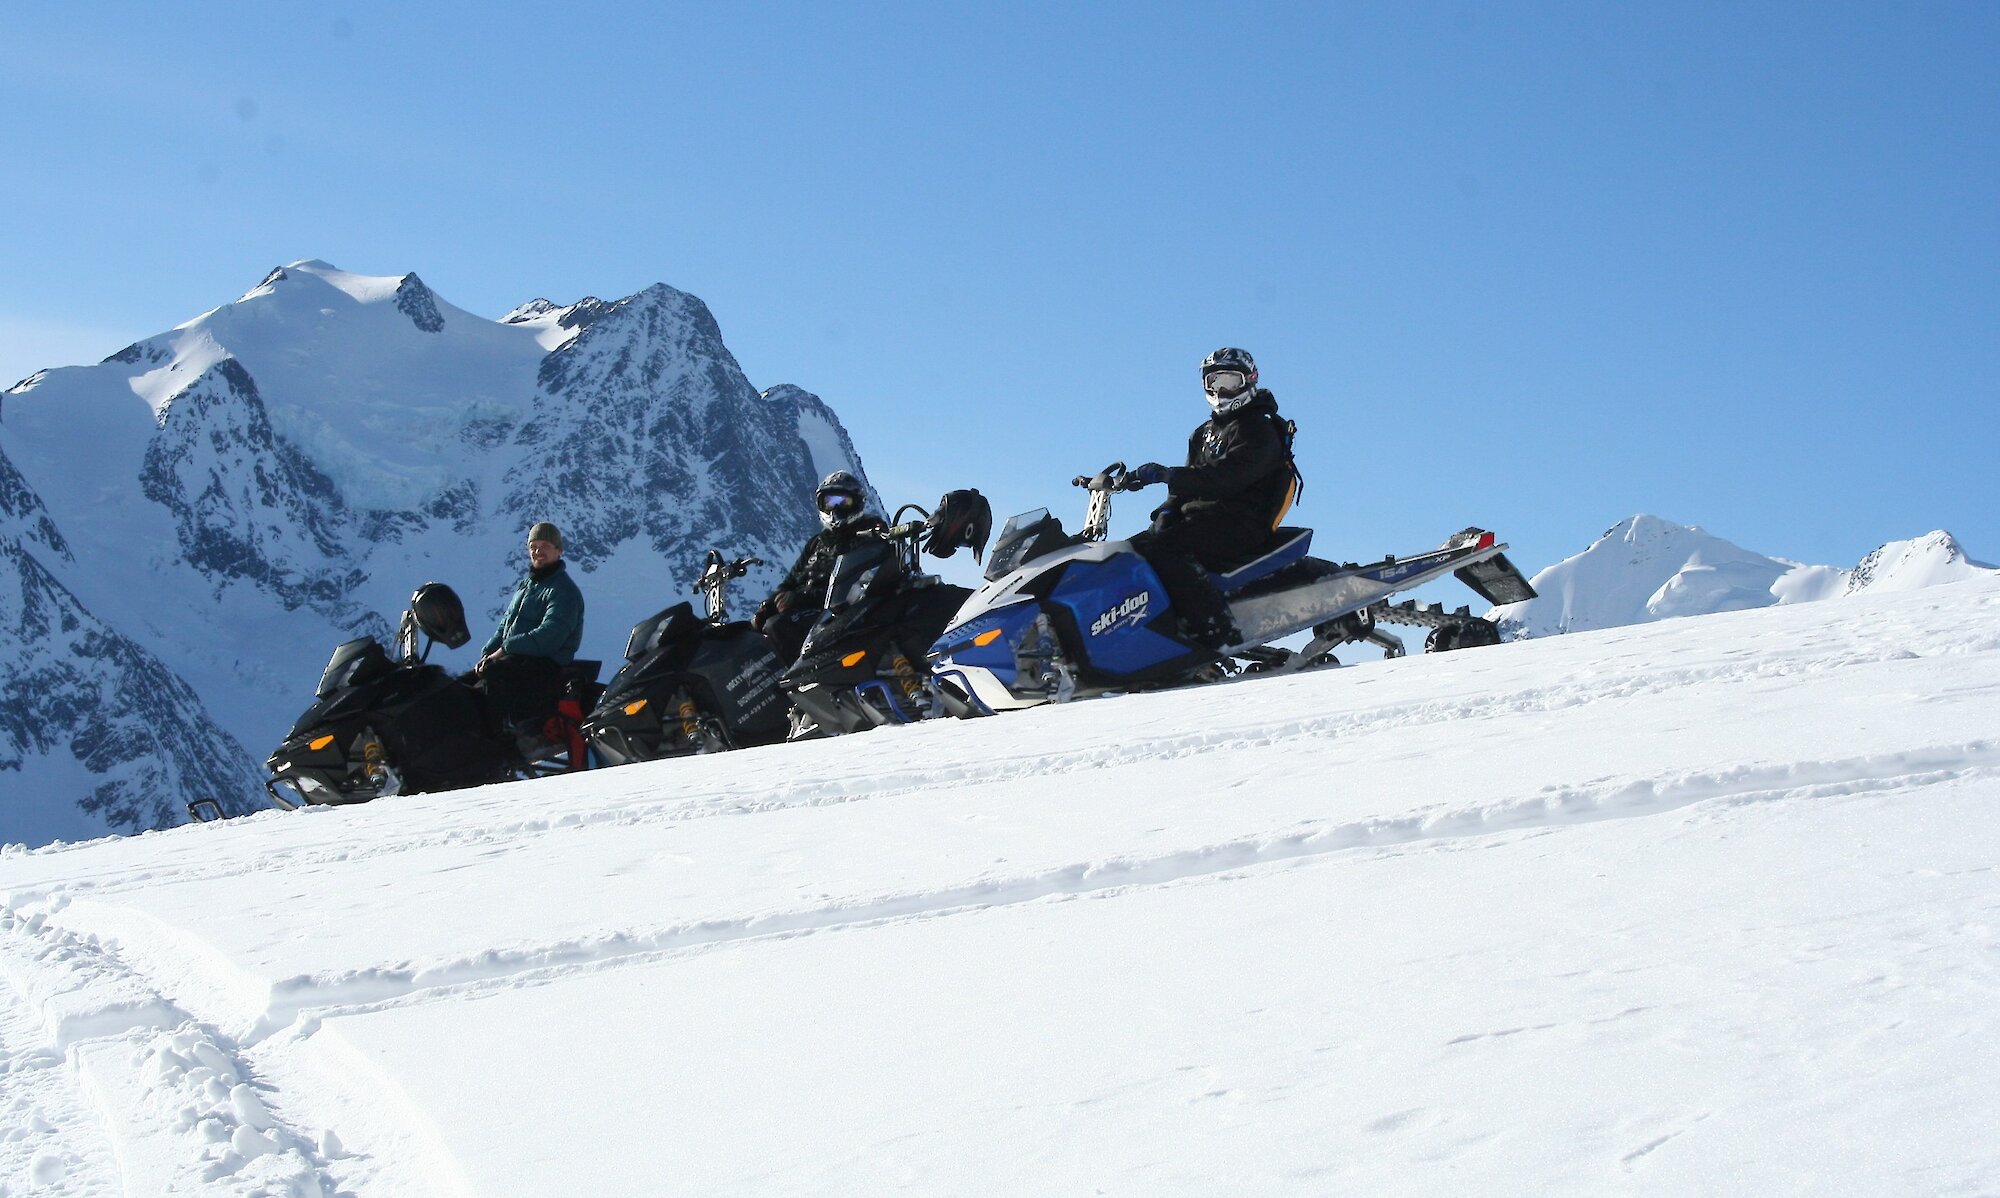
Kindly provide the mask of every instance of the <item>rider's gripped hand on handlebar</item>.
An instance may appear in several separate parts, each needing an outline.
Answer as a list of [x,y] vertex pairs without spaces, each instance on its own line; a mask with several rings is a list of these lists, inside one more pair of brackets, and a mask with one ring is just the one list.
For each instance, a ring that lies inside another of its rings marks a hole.
[[1157,463],[1148,463],[1129,471],[1122,461],[1112,463],[1093,476],[1080,474],[1072,480],[1073,485],[1093,491],[1135,491],[1158,482],[1166,482],[1168,478],[1167,468]]

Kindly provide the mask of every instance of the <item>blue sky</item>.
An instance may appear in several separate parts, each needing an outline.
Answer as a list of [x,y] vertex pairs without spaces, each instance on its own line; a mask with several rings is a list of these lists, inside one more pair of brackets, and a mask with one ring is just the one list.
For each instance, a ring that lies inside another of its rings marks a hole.
[[[1069,477],[1112,460],[1174,459],[1205,410],[1194,367],[1216,345],[1246,345],[1300,431],[1307,522],[1326,557],[1415,551],[1472,522],[1500,530],[1529,570],[1579,550],[1616,519],[1642,511],[1702,526],[1759,552],[1845,566],[1882,541],[1948,527],[1977,558],[2000,561],[2000,520],[1992,500],[2000,389],[2000,4],[1104,4],[97,5],[0,8],[0,133],[9,167],[0,181],[0,376],[96,358],[241,295],[275,264],[313,256],[365,274],[419,273],[452,303],[494,317],[528,298],[618,297],[662,281],[705,298],[753,382],[801,384],[835,405],[892,503],[976,484],[1006,513],[1045,502],[1075,520]],[[1137,525],[1144,505],[1128,502],[1113,529]]]

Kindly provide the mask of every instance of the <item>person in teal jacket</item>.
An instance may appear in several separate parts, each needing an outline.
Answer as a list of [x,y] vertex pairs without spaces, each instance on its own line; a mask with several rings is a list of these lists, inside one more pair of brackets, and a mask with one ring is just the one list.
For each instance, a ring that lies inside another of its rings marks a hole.
[[561,667],[573,661],[582,639],[585,600],[562,560],[564,544],[560,531],[551,522],[537,522],[528,533],[529,574],[518,583],[501,621],[482,649],[482,657],[472,673],[501,721],[512,724],[536,724],[552,713],[560,697]]

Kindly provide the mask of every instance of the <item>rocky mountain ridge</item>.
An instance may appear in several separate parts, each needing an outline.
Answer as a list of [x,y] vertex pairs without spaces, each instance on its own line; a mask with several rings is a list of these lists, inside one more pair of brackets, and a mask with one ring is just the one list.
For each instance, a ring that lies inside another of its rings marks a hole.
[[[385,637],[414,586],[438,578],[461,591],[475,626],[491,622],[522,567],[522,533],[537,519],[561,526],[587,603],[585,655],[615,659],[630,623],[681,597],[710,545],[772,563],[739,586],[739,600],[771,582],[817,525],[809,499],[819,476],[835,468],[866,474],[832,408],[798,387],[754,388],[730,353],[706,304],[663,283],[617,301],[530,302],[494,322],[453,306],[414,275],[364,276],[306,259],[273,270],[240,298],[90,365],[41,371],[6,392],[0,412],[0,550],[12,599],[0,619],[0,658],[23,663],[8,677],[6,741],[0,741],[0,841],[142,829],[171,822],[187,800],[238,786],[251,804],[261,756],[303,707],[331,646],[358,634]],[[113,771],[74,731],[117,715],[101,696],[153,695],[138,718],[155,730],[153,803],[91,799]],[[198,758],[221,763],[200,778],[172,773]]]

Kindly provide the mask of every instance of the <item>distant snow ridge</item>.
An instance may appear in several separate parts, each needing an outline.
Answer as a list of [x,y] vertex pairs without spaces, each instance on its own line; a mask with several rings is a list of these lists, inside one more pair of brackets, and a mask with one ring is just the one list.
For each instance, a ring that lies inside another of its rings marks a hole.
[[1936,531],[1915,539],[1884,544],[1851,570],[1798,563],[1753,553],[1692,525],[1680,525],[1643,513],[1619,522],[1583,552],[1547,568],[1532,577],[1538,598],[1493,609],[1508,639],[1626,626],[1655,620],[1833,598],[1868,590],[1908,590],[1992,572],[1994,568],[1971,561],[1949,532]]
[[[615,662],[631,624],[682,597],[710,546],[770,563],[737,586],[737,604],[761,593],[817,527],[810,498],[819,476],[835,468],[866,475],[841,422],[819,398],[791,386],[760,393],[724,344],[716,320],[700,299],[661,284],[620,300],[529,301],[495,322],[452,306],[413,273],[370,277],[306,259],[274,269],[240,298],[89,365],[40,371],[5,393],[0,455],[0,662],[7,662],[9,732],[0,743],[0,840],[131,830],[173,822],[185,801],[237,787],[225,808],[250,803],[257,755],[272,747],[306,703],[331,646],[357,635],[385,636],[414,587],[437,578],[460,591],[480,639],[523,567],[522,534],[537,519],[557,523],[587,602],[584,655]],[[65,766],[79,724],[41,695],[84,705],[109,695],[121,730],[75,758],[130,772],[154,757],[143,803],[136,782],[111,795],[103,771]]]
[[1867,555],[1848,577],[1846,592],[1851,594],[1866,590],[1885,591],[1906,591],[1945,582],[1952,582],[1992,571],[1995,567],[1972,561],[1949,531],[1936,530],[1914,540],[1889,542]]

